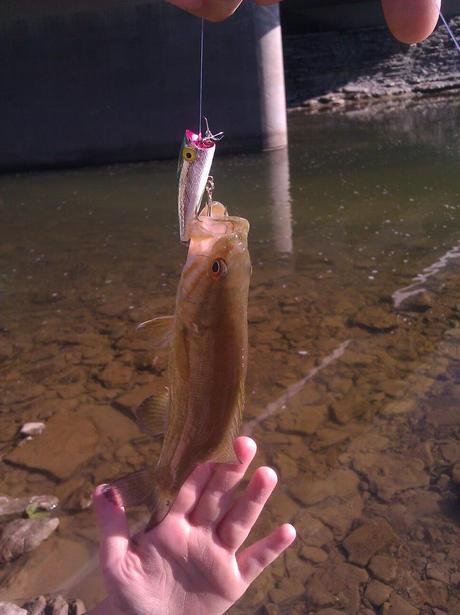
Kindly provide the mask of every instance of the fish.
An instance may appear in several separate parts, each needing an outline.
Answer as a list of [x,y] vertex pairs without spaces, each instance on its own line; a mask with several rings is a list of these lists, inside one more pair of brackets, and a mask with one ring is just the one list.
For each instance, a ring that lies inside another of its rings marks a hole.
[[209,204],[201,215],[190,220],[190,240],[187,257],[178,284],[174,315],[167,317],[163,316],[144,323],[163,344],[166,338],[170,345],[168,368],[169,386],[163,394],[149,397],[141,403],[136,412],[139,427],[153,438],[165,434],[157,463],[109,483],[125,507],[146,505],[151,514],[146,530],[153,528],[167,515],[184,481],[198,464],[209,461],[219,463],[239,463],[234,451],[233,442],[239,431],[244,407],[248,349],[247,309],[251,266],[248,244],[249,221],[241,217],[229,216],[225,207],[218,202]]
[[206,119],[206,128],[205,136],[187,129],[180,150],[177,175],[178,179],[178,200],[179,232],[181,241],[186,242],[190,239],[191,222],[200,212],[201,204],[211,168],[216,148],[216,142],[223,138],[223,133],[212,134]]

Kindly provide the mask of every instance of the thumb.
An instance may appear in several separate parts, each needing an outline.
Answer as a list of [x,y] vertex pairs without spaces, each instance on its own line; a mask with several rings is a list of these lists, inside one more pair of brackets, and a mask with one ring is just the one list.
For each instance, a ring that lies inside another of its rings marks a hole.
[[100,556],[101,565],[103,569],[111,569],[115,566],[124,558],[128,548],[129,540],[129,529],[125,512],[117,493],[110,485],[99,485],[96,489],[93,495],[93,503],[101,535]]

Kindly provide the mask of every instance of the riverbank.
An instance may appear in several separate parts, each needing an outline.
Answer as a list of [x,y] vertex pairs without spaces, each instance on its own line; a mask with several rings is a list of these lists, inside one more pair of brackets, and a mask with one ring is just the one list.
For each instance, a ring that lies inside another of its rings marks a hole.
[[[393,39],[386,28],[372,28],[346,32],[327,32],[285,36],[284,43],[287,98],[289,111],[301,109],[310,113],[346,111],[362,108],[378,108],[433,98],[456,97],[460,95],[460,57],[445,27],[441,25],[429,39],[417,45],[404,45]],[[460,32],[460,16],[448,20],[454,34]]]

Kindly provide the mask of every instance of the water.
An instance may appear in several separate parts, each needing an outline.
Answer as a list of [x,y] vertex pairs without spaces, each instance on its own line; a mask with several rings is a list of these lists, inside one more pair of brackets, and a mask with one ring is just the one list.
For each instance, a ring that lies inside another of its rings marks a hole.
[[[250,353],[244,432],[252,433],[259,445],[258,462],[275,466],[281,482],[255,532],[258,537],[281,521],[293,521],[300,537],[286,555],[259,578],[232,613],[263,613],[262,604],[275,603],[282,613],[315,613],[329,607],[344,613],[377,613],[385,601],[402,613],[400,598],[426,614],[459,610],[460,543],[458,517],[460,354],[460,258],[459,107],[426,105],[380,115],[290,116],[290,152],[217,158],[213,169],[216,185],[215,197],[251,222],[250,246],[254,268],[249,307]],[[38,549],[1,569],[0,599],[24,600],[41,593],[61,592],[83,598],[89,607],[104,594],[93,568],[98,536],[92,514],[87,508],[89,493],[97,483],[140,466],[154,456],[157,447],[143,438],[129,417],[137,398],[164,385],[166,357],[152,352],[148,338],[134,331],[136,323],[171,311],[185,251],[178,241],[174,161],[1,177],[0,182],[0,386],[3,403],[0,419],[1,492],[12,496],[54,492],[62,501],[60,529]],[[18,448],[17,429],[27,420],[48,420],[46,434]],[[416,292],[396,310],[394,302],[408,288]]]

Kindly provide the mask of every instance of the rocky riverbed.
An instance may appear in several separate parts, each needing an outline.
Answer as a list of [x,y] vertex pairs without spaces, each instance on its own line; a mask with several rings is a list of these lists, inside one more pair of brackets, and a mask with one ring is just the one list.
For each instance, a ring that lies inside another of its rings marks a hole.
[[[357,31],[298,34],[287,35],[284,39],[286,82],[289,108],[311,113],[346,111],[361,109],[370,109],[378,112],[392,105],[402,105],[439,98],[456,99],[460,94],[460,56],[445,27],[441,25],[426,41],[416,45],[404,45],[393,39],[386,28],[370,28]],[[449,20],[451,29],[458,35],[460,31],[460,16]]]
[[[404,149],[403,180],[408,174],[414,182],[403,191],[399,160],[389,171],[387,152],[384,167],[374,170],[380,159],[369,161],[375,147],[359,140],[352,150],[340,150],[344,126],[334,127],[336,153],[319,149],[321,139],[331,142],[325,127],[307,130],[318,151],[311,168],[304,165],[296,125],[291,153],[293,252],[280,254],[267,226],[266,199],[245,206],[252,223],[251,250],[254,268],[249,311],[250,352],[244,432],[253,434],[259,445],[257,463],[271,464],[280,475],[280,484],[257,527],[255,539],[282,521],[293,521],[299,536],[293,547],[255,583],[230,613],[334,615],[458,615],[460,611],[460,536],[458,530],[460,481],[459,413],[460,375],[460,260],[457,255],[459,192],[446,178],[456,176],[457,158],[443,158],[443,176]],[[149,394],[164,389],[166,358],[134,325],[154,315],[170,313],[184,253],[178,244],[170,195],[159,193],[154,208],[149,200],[157,184],[165,183],[164,165],[140,165],[127,167],[3,179],[0,235],[2,311],[0,317],[0,494],[13,498],[50,493],[59,499],[59,525],[36,549],[10,558],[0,570],[0,600],[32,612],[31,598],[36,596],[37,611],[78,614],[83,608],[77,597],[89,607],[104,596],[96,558],[98,536],[90,505],[90,493],[97,484],[151,462],[159,447],[144,437],[133,420],[133,408]],[[244,195],[231,177],[253,182],[265,196],[265,162],[246,157],[219,166],[224,201]],[[27,440],[19,431],[25,422],[45,423],[43,431]],[[399,304],[397,291],[418,290]],[[133,525],[142,523],[143,512],[132,516]],[[353,169],[344,166],[353,156]]]

